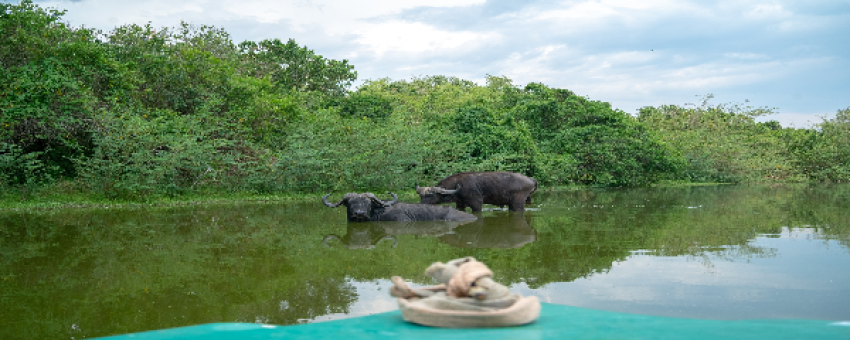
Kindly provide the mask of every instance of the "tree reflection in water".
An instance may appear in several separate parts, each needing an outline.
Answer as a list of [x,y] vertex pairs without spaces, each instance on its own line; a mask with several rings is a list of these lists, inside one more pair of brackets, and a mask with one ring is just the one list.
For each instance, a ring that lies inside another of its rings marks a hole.
[[[354,303],[371,303],[362,299],[387,293],[373,283],[397,275],[428,285],[421,271],[431,263],[471,255],[486,263],[503,283],[525,285],[532,292],[568,295],[545,287],[614,277],[611,273],[638,254],[658,264],[657,282],[641,281],[638,290],[680,286],[681,279],[670,279],[678,270],[665,259],[687,259],[687,265],[703,270],[719,270],[734,262],[743,269],[727,276],[729,280],[760,271],[749,263],[776,259],[775,269],[780,272],[799,262],[811,267],[829,263],[836,274],[847,265],[847,246],[850,242],[850,185],[841,184],[769,187],[749,186],[571,190],[535,193],[535,210],[517,213],[490,210],[471,223],[417,222],[345,223],[330,209],[324,209],[319,199],[300,203],[255,203],[182,207],[148,207],[100,209],[62,209],[18,212],[0,210],[0,339],[82,338],[203,323],[240,321],[285,324],[305,322],[331,314],[347,314]],[[802,275],[804,279],[835,285],[822,289],[810,284],[802,285],[800,301],[822,301],[810,310],[847,310],[845,305],[829,307],[830,301],[841,302],[848,276],[834,277]],[[789,228],[805,228],[807,237],[794,244],[803,248],[829,243],[832,257],[795,258],[769,241]],[[763,279],[775,287],[763,288],[764,295],[791,291],[789,280]],[[611,294],[626,294],[622,284],[606,285]],[[759,304],[742,301],[739,311]],[[722,310],[726,299],[711,299]],[[628,275],[623,282],[636,282]]]

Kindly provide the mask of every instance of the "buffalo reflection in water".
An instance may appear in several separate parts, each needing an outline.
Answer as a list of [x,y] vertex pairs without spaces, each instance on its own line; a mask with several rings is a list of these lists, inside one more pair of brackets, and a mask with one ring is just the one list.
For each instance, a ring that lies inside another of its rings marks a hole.
[[518,248],[537,240],[537,233],[529,224],[524,213],[520,212],[495,212],[495,216],[481,217],[477,220],[455,229],[453,233],[440,236],[439,241],[456,247],[469,248]]
[[373,249],[380,243],[387,240],[392,241],[392,248],[398,247],[397,235],[413,235],[429,237],[436,237],[442,242],[456,247],[467,248],[518,248],[537,240],[537,233],[529,224],[524,213],[518,212],[495,212],[494,216],[480,217],[475,221],[432,221],[347,223],[347,233],[343,236],[333,234],[327,235],[322,241],[324,245],[330,247],[332,240],[336,239],[349,249]]
[[371,249],[381,242],[387,240],[391,240],[393,249],[399,244],[396,235],[414,235],[431,237],[435,237],[447,234],[451,234],[456,227],[473,221],[418,221],[400,222],[386,221],[388,222],[347,223],[347,233],[343,236],[332,234],[326,236],[322,241],[324,245],[330,247],[329,242],[334,239],[338,240],[349,249]]

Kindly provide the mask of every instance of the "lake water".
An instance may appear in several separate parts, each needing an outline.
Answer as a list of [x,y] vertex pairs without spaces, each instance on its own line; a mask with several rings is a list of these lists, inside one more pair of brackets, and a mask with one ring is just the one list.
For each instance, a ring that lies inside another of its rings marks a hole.
[[478,221],[464,224],[444,222],[390,223],[346,223],[344,207],[329,209],[318,200],[296,203],[260,203],[107,209],[67,209],[31,212],[0,211],[0,339],[76,339],[213,322],[256,322],[286,325],[365,315],[397,309],[395,302],[388,294],[390,276],[399,275],[419,286],[433,283],[421,273],[431,263],[472,255],[495,271],[494,279],[525,295],[534,295],[547,302],[614,311],[693,318],[725,319],[784,318],[850,321],[850,184],[763,187],[735,186],[629,189],[596,189],[537,192],[528,212],[484,211]]

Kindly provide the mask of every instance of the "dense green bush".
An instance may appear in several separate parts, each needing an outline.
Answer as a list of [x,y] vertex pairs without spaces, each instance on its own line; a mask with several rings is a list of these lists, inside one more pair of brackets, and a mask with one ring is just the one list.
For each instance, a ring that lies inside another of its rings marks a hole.
[[439,132],[423,126],[407,125],[394,120],[378,123],[368,118],[342,118],[334,110],[322,110],[307,113],[286,138],[285,148],[280,150],[278,160],[274,164],[276,176],[274,182],[277,190],[311,192],[342,191],[369,191],[380,192],[384,190],[398,191],[413,188],[416,183],[431,182],[447,173],[462,171],[470,165],[462,156],[455,153],[456,142]]
[[[0,10],[3,39],[0,43],[0,106],[2,110],[0,135],[3,185],[48,184],[59,179],[83,181],[92,190],[114,197],[146,197],[150,195],[175,194],[207,187],[224,187],[233,191],[263,187],[262,157],[271,158],[269,148],[277,147],[285,137],[287,124],[299,116],[306,105],[322,101],[314,98],[341,93],[356,76],[347,63],[328,60],[290,42],[284,46],[274,41],[241,44],[262,46],[265,50],[242,51],[233,44],[224,30],[206,26],[196,27],[184,23],[175,29],[133,25],[122,26],[106,34],[61,23],[62,11],[41,9],[30,1],[23,1],[18,5],[2,4]],[[304,67],[283,68],[276,61]],[[206,180],[216,173],[224,174],[213,181]],[[258,69],[266,70],[269,74],[257,74]]]
[[70,158],[84,154],[92,145],[90,132],[91,116],[101,99],[117,94],[121,88],[114,83],[122,83],[126,75],[125,69],[111,58],[106,48],[95,39],[97,32],[82,28],[72,28],[58,20],[65,12],[38,8],[27,0],[18,5],[0,4],[0,107],[2,111],[0,118],[0,143],[5,143],[8,157],[15,153],[27,161],[8,164],[6,170],[14,175],[4,177],[13,184],[48,182],[60,177],[73,177],[77,173]]
[[[677,174],[682,163],[676,152],[664,144],[658,136],[633,117],[619,110],[612,109],[608,103],[590,100],[576,95],[567,90],[549,88],[541,84],[533,83],[525,87],[523,96],[519,96],[513,111],[517,117],[528,122],[542,152],[553,154],[548,159],[562,166],[572,165],[577,168],[565,174],[570,177],[552,178],[558,184],[574,183],[603,186],[638,186],[650,184]],[[557,171],[557,166],[550,168]]]
[[820,181],[827,180],[845,181],[850,180],[850,108],[839,110],[832,119],[826,119],[815,128],[791,135],[789,143],[796,167],[811,179]]
[[342,116],[357,118],[364,117],[381,120],[386,118],[392,113],[393,109],[391,100],[379,94],[374,94],[363,91],[352,92],[349,97],[334,100],[331,105],[339,106],[339,111]]
[[512,171],[524,173],[532,176],[536,175],[536,159],[539,155],[536,144],[525,123],[507,115],[498,113],[481,105],[471,105],[458,108],[455,113],[446,117],[449,121],[449,126],[453,139],[457,140],[460,147],[456,152],[461,155],[470,157],[473,162],[481,164],[474,170],[485,171]]
[[260,41],[259,43],[248,41],[239,44],[240,56],[245,62],[242,67],[249,75],[260,78],[268,77],[283,90],[314,91],[333,96],[342,96],[346,94],[352,81],[356,80],[357,74],[347,60],[338,61],[324,58],[320,55],[315,54],[312,50],[300,46],[290,38],[285,45],[278,39]]
[[714,96],[709,95],[702,98],[701,104],[688,107],[671,105],[641,108],[638,119],[662,136],[665,143],[680,151],[687,164],[680,179],[691,182],[709,182],[736,183],[750,181],[783,180],[797,180],[801,178],[798,170],[793,167],[791,158],[783,138],[784,132],[780,129],[776,130],[776,122],[756,123],[754,117],[772,113],[773,109],[752,107],[739,104],[723,104],[713,105],[708,102]]
[[518,171],[533,176],[546,185],[560,185],[579,184],[605,186],[646,185],[676,174],[683,163],[675,153],[641,123],[621,111],[612,109],[608,103],[589,100],[575,95],[569,90],[550,88],[542,84],[532,83],[523,88],[515,87],[508,78],[488,76],[485,87],[451,77],[434,76],[404,81],[381,80],[367,83],[359,90],[367,89],[372,93],[381,93],[395,100],[395,114],[406,119],[409,124],[422,124],[447,134],[459,147],[456,152],[467,157],[471,163],[469,170],[497,170]]
[[[180,28],[175,30],[166,28],[156,31],[149,24],[145,26],[129,25],[116,28],[108,36],[108,47],[116,60],[124,64],[139,81],[133,84],[132,92],[123,98],[115,98],[124,102],[133,101],[138,105],[153,109],[165,109],[185,114],[193,114],[211,98],[223,98],[229,90],[228,82],[235,74],[235,48],[224,31],[204,26],[196,29],[183,22]],[[226,111],[228,107],[223,107],[219,110]]]
[[134,199],[211,192],[301,192],[405,190],[462,171],[517,171],[535,177],[543,185],[644,186],[666,180],[710,182],[850,180],[850,157],[847,109],[813,129],[783,129],[775,122],[758,123],[753,119],[773,110],[737,105],[709,105],[707,96],[700,105],[646,107],[635,118],[602,102],[537,83],[517,87],[508,77],[488,76],[484,85],[448,76],[419,77],[408,80],[377,79],[364,82],[356,91],[348,91],[357,74],[348,62],[327,59],[290,39],[285,43],[278,39],[234,44],[225,29],[183,23],[177,27],[155,29],[150,25],[125,25],[106,33],[72,26],[61,21],[63,11],[42,9],[28,0],[0,7],[0,187],[29,189],[56,186],[69,190],[86,190],[108,197]]
[[231,140],[212,138],[218,132],[201,123],[201,119],[166,110],[143,112],[138,112],[133,107],[120,112],[104,111],[96,115],[95,146],[92,156],[79,158],[80,179],[89,185],[92,190],[113,197],[119,197],[175,195],[191,189],[201,181],[221,180],[235,162],[232,156],[218,150],[234,146]]

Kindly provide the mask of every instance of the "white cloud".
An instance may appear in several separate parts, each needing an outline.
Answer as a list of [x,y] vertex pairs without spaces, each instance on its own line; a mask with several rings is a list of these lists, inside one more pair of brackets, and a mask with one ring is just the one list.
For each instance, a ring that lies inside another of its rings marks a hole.
[[407,9],[425,6],[434,7],[463,7],[483,3],[483,0],[466,0],[452,1],[442,0],[426,1],[422,0],[408,1],[375,0],[371,1],[342,1],[336,0],[314,1],[300,1],[248,0],[247,1],[229,2],[224,7],[230,12],[245,17],[250,17],[266,23],[288,20],[298,25],[310,25],[317,24],[332,28],[328,31],[339,33],[351,28],[351,25],[361,20],[389,15]]
[[744,52],[740,53],[736,52],[728,52],[723,55],[728,58],[744,60],[768,60],[769,58],[768,56],[763,54],[749,53]]
[[572,27],[580,34],[584,28],[606,25],[613,21],[631,26],[647,26],[662,18],[672,16],[678,13],[690,13],[689,15],[697,15],[701,12],[699,6],[679,1],[612,1],[605,0],[601,1],[583,1],[565,5],[555,9],[547,8],[542,8],[535,12],[527,13],[529,21],[547,21],[555,23],[559,26]]
[[790,11],[785,10],[781,4],[757,4],[745,15],[756,18],[763,19],[778,19],[791,17],[793,15]]
[[454,31],[447,31],[419,23],[410,23],[399,21],[391,21],[378,24],[369,24],[353,32],[359,36],[358,41],[369,50],[381,55],[388,51],[411,52],[440,51],[444,53],[449,50],[462,49],[473,49],[482,44],[499,40],[499,34],[486,32]]
[[[818,234],[811,229],[785,228],[776,238],[757,237],[750,245],[772,251],[773,256],[733,256],[731,261],[714,254],[692,257],[681,256],[673,257],[634,255],[621,262],[614,263],[609,271],[568,282],[552,283],[537,289],[531,289],[522,283],[511,288],[525,295],[536,295],[546,302],[598,309],[659,315],[721,319],[792,317],[817,317],[811,309],[836,310],[847,302],[834,299],[848,288],[842,283],[846,281],[847,253],[845,248],[835,241],[820,241]],[[828,258],[829,264],[811,265]]]
[[[760,236],[749,242],[750,246],[765,250],[765,257],[746,252],[736,253],[735,249],[727,250],[732,256],[709,253],[699,256],[661,256],[633,255],[620,262],[615,262],[607,272],[595,274],[569,282],[555,282],[533,290],[523,283],[511,285],[511,291],[527,296],[537,296],[544,302],[613,311],[682,317],[717,319],[794,318],[833,318],[849,301],[847,295],[848,264],[846,247],[835,241],[822,240],[818,230],[811,228],[782,228],[781,232],[770,237]],[[385,279],[372,281],[348,280],[348,284],[356,288],[358,299],[349,306],[348,313],[334,313],[318,317],[313,321],[324,321],[361,316],[396,310],[397,302],[388,293],[392,283]]]
[[370,281],[358,281],[348,279],[347,283],[355,288],[357,295],[357,299],[348,307],[348,313],[332,313],[316,317],[311,321],[318,322],[342,319],[363,316],[392,311],[398,309],[398,304],[395,297],[390,296],[389,291],[393,284],[390,280],[385,279]]

